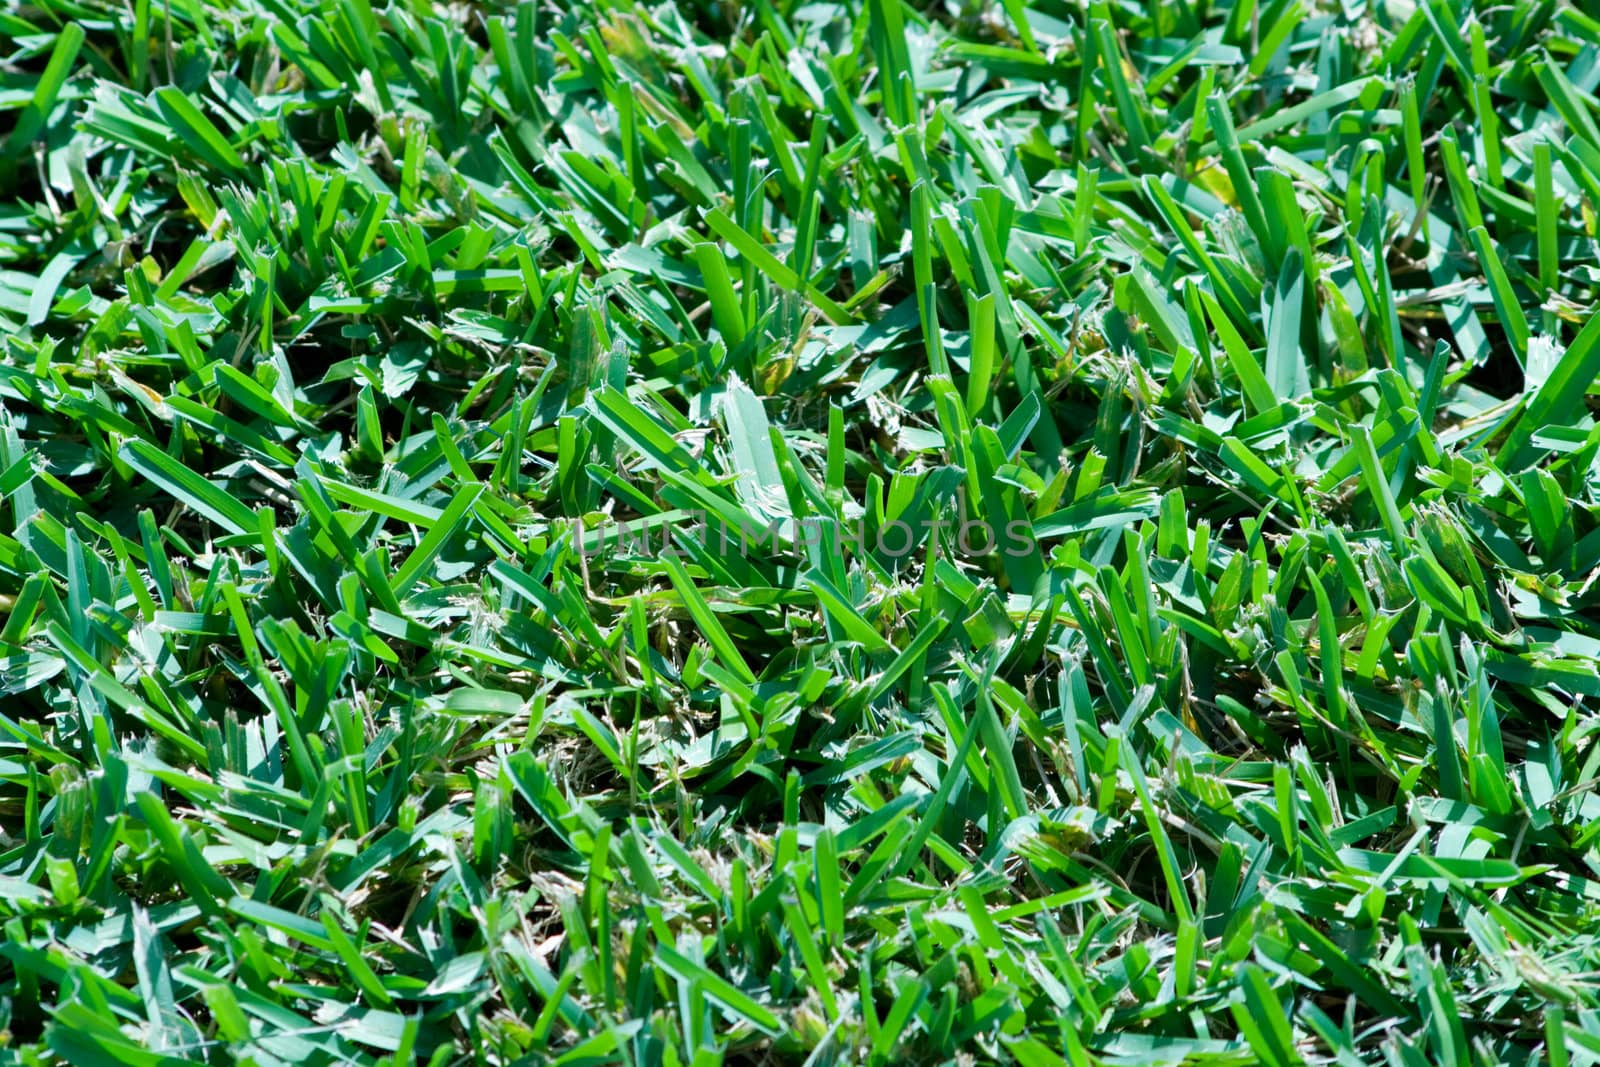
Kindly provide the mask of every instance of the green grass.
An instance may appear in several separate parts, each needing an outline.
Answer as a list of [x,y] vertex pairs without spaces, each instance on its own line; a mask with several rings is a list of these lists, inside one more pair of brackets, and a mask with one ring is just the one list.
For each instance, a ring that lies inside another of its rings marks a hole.
[[[33,0],[0,11],[0,1065],[353,1064],[1598,1064],[1600,1049],[1600,429],[1590,411],[1600,366],[1600,19],[1565,0],[1062,0],[453,5],[357,0]],[[1007,552],[963,549],[963,520],[1014,534]]]

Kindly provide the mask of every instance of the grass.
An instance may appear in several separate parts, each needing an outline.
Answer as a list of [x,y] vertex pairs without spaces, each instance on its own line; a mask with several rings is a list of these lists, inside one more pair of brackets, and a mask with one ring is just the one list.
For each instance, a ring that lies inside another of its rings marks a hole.
[[[425,4],[408,0],[31,0],[0,16],[0,1065],[355,1064],[1596,1064],[1600,1049],[1600,429],[1591,413],[1599,369],[1600,19],[1566,0],[1225,0],[788,3]],[[973,551],[970,526],[1009,534],[1005,550]]]

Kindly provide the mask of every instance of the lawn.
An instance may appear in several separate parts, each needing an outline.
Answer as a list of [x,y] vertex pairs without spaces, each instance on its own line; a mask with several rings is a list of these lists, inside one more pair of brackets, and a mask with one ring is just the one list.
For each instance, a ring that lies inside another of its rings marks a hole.
[[1600,252],[1600,18],[1568,0],[768,0],[475,3],[350,0],[8,0],[0,26],[0,1065],[591,1065],[1600,1064]]

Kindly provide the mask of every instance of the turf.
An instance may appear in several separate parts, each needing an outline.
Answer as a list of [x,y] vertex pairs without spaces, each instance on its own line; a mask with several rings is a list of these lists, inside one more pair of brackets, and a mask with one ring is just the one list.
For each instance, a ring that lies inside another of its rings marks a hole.
[[414,0],[11,0],[0,22],[0,1065],[353,1064],[1583,1064],[1600,1058],[1600,430],[1589,410],[1600,365],[1600,20],[1565,0],[1094,0],[429,4]]

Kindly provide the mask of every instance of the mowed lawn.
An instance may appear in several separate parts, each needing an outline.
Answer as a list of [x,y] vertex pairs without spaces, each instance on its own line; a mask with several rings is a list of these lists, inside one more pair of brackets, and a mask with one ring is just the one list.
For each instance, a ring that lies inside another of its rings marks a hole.
[[1597,1064],[1600,1058],[1600,439],[1592,410],[1600,367],[1600,16],[1569,0],[823,0],[453,3],[395,0],[11,0],[0,23],[0,1065],[672,1065]]

